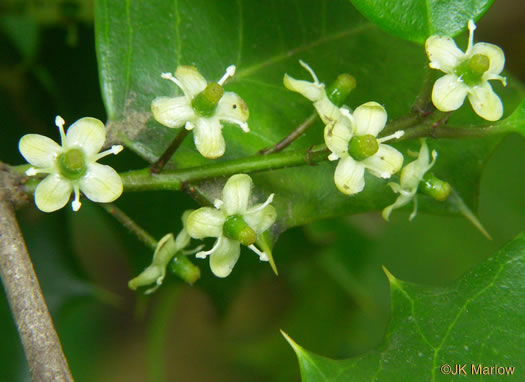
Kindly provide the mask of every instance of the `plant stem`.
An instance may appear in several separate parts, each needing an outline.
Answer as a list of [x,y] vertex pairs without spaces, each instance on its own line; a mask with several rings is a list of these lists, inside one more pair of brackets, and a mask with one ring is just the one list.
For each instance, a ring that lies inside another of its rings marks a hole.
[[309,128],[311,127],[317,116],[317,112],[314,112],[302,123],[287,136],[278,143],[270,147],[260,150],[258,153],[262,155],[265,155],[281,151],[288,146],[301,135]]
[[398,141],[413,139],[421,137],[427,137],[439,139],[442,138],[456,139],[484,137],[499,134],[512,132],[512,130],[503,125],[490,125],[486,127],[468,127],[438,126],[423,124],[404,131],[405,133]]
[[99,205],[103,208],[118,221],[141,241],[147,246],[154,250],[156,249],[158,242],[152,236],[136,223],[126,214],[120,209],[115,205],[111,203],[102,203]]
[[167,190],[181,190],[183,183],[189,182],[192,183],[211,178],[232,175],[238,173],[250,173],[280,168],[292,167],[307,164],[313,165],[315,163],[327,160],[329,152],[324,144],[313,147],[308,150],[278,153],[271,154],[263,156],[258,155],[250,157],[210,164],[197,167],[183,169],[164,172],[160,174],[151,174],[148,169],[136,170],[120,174],[126,191]]
[[0,238],[0,274],[11,309],[21,338],[33,381],[38,382],[56,381],[72,382],[73,379],[41,290],[31,261],[16,219],[13,208],[9,199],[9,191],[10,183],[6,174],[0,174]]
[[150,171],[156,174],[160,173],[166,164],[171,158],[176,151],[180,146],[188,134],[190,132],[183,127],[170,145],[157,161],[150,166]]

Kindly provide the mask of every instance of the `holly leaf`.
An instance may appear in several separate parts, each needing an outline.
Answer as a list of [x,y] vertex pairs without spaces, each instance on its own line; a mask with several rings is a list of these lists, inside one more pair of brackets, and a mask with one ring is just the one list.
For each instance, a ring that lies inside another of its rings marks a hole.
[[[313,111],[312,104],[299,94],[288,91],[282,84],[284,72],[304,80],[310,76],[298,63],[299,58],[309,63],[323,82],[329,84],[341,73],[351,73],[357,80],[357,89],[350,94],[347,104],[353,107],[373,100],[385,105],[391,121],[408,113],[420,89],[428,62],[424,51],[421,47],[388,35],[367,20],[346,0],[257,1],[224,0],[219,2],[207,0],[159,0],[154,2],[97,0],[96,5],[96,41],[102,93],[109,118],[108,125],[113,137],[150,162],[154,162],[165,150],[179,131],[158,124],[152,117],[151,102],[156,96],[175,96],[181,94],[174,84],[159,77],[164,72],[174,72],[178,65],[195,65],[208,80],[217,81],[231,63],[237,65],[237,73],[225,86],[227,90],[237,92],[249,104],[251,133],[247,134],[231,124],[222,129],[227,143],[226,155],[216,160],[207,160],[197,152],[189,136],[168,165],[185,168],[257,155],[258,151],[279,141],[309,117]],[[366,174],[366,190],[350,198],[337,190],[333,180],[335,162],[316,164],[262,172],[254,175],[256,197],[262,201],[271,193],[275,193],[274,204],[279,212],[278,231],[324,218],[380,210],[394,201],[396,196],[386,185],[387,181]],[[434,169],[437,176],[449,182],[471,209],[476,207],[480,174],[486,160],[499,141],[499,136],[480,139],[429,141],[429,146],[439,152],[439,159]],[[300,150],[306,154],[311,146],[323,142],[323,125],[318,121],[286,150]],[[505,104],[506,110],[513,110],[524,93],[511,83],[507,88],[495,85]],[[420,210],[435,213],[457,212],[455,205],[420,197]],[[202,182],[198,187],[209,201],[218,197],[225,180]],[[451,123],[484,124],[466,104],[452,119]],[[396,144],[403,152],[419,150],[419,141]]]
[[454,36],[465,30],[469,19],[479,19],[490,7],[494,0],[471,0],[467,1],[459,0],[430,0],[426,1],[414,0],[400,0],[396,1],[380,0],[351,0],[355,7],[367,18],[392,35],[408,40],[423,44],[428,37],[435,34],[441,35]]
[[497,375],[522,379],[524,374],[525,360],[520,355],[525,344],[522,325],[525,319],[525,288],[523,282],[525,275],[525,233],[522,233],[495,255],[451,285],[443,287],[417,285],[397,279],[386,271],[390,282],[392,311],[391,321],[384,344],[378,349],[357,358],[342,360],[333,360],[305,350],[285,335],[295,351],[299,361],[303,382],[324,381],[392,381],[403,380],[408,374],[421,381],[450,381],[451,374],[475,376],[481,380],[491,380]]

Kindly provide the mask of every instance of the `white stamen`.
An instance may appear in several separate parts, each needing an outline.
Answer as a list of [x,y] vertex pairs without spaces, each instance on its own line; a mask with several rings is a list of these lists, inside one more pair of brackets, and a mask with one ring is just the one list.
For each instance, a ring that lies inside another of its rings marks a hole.
[[230,118],[221,118],[221,120],[227,122],[238,125],[243,131],[243,132],[247,133],[251,131],[250,130],[247,122],[240,121],[236,119]]
[[258,249],[252,244],[253,245],[248,246],[248,248],[249,248],[256,253],[259,257],[260,261],[269,261],[269,259],[268,255],[264,252],[262,252]]
[[81,207],[80,196],[79,186],[78,185],[74,185],[73,188],[75,196],[75,197],[72,203],[72,207],[73,211],[77,212],[80,208]]
[[196,253],[200,251],[204,246],[203,244],[196,247],[196,248],[185,250],[181,250],[180,252],[184,255],[191,255]]
[[102,158],[111,154],[116,155],[121,152],[124,148],[122,145],[114,145],[109,149],[99,153],[95,156],[95,161],[97,161]]
[[476,26],[473,20],[471,18],[468,22],[469,35],[469,39],[467,49],[465,53],[465,55],[469,55],[473,47],[474,31],[476,28]]
[[222,200],[216,199],[215,199],[213,203],[213,204],[216,209],[220,209],[224,203]]
[[328,156],[328,160],[330,161],[334,161],[339,159],[339,156],[337,154],[333,153],[332,153]]
[[256,208],[252,209],[246,212],[250,213],[255,213],[263,209],[272,202],[274,197],[274,193],[272,193],[265,202]]
[[312,69],[308,64],[301,60],[299,60],[300,65],[308,71],[311,75],[314,81],[314,84],[319,85],[320,83],[315,73]]
[[181,82],[174,77],[171,72],[161,73],[161,78],[172,81],[174,83],[184,92],[184,88]]
[[28,176],[33,176],[39,173],[40,172],[36,169],[32,167],[27,170],[26,170],[25,174]]
[[377,142],[380,143],[393,139],[398,139],[401,137],[405,134],[405,131],[401,130],[399,130],[394,133],[388,136],[377,139]]
[[185,125],[185,129],[189,131],[191,131],[195,126],[192,122],[188,121],[187,121]]
[[218,82],[218,84],[222,86],[227,79],[231,77],[235,74],[236,69],[235,65],[231,65],[226,68],[226,72],[225,73]]
[[219,237],[212,248],[208,251],[203,251],[199,252],[196,254],[196,258],[203,258],[201,259],[207,258],[205,257],[212,254],[216,251],[220,244],[222,237],[223,236],[219,236]]
[[61,138],[61,142],[62,146],[64,145],[65,141],[65,137],[64,126],[65,122],[63,118],[60,116],[58,114],[55,118],[55,124],[59,129],[60,136]]

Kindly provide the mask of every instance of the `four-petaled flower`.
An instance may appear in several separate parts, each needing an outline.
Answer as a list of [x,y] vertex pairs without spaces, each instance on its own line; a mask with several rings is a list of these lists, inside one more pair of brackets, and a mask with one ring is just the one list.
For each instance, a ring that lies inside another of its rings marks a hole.
[[417,193],[420,183],[422,182],[425,175],[433,166],[437,158],[437,153],[434,149],[432,152],[432,162],[430,159],[428,147],[425,141],[422,141],[421,147],[419,153],[418,158],[404,167],[401,172],[399,184],[392,182],[388,183],[394,192],[399,194],[399,195],[395,202],[384,209],[382,213],[383,218],[388,221],[391,213],[393,209],[401,208],[413,200],[414,208],[409,218],[410,221],[417,215]]
[[213,273],[219,277],[225,277],[230,274],[240,255],[240,244],[245,245],[259,255],[261,261],[269,261],[268,254],[257,249],[254,245],[259,235],[265,231],[275,222],[276,212],[271,203],[274,195],[272,193],[265,202],[250,207],[250,196],[253,185],[252,179],[247,174],[237,174],[229,178],[222,191],[222,200],[215,200],[214,204],[215,208],[209,207],[203,207],[190,214],[187,220],[186,227],[188,234],[195,239],[202,239],[208,237],[216,237],[217,239],[211,250],[197,253],[196,257],[204,258],[210,254],[210,266]]
[[109,166],[95,163],[100,159],[110,154],[117,154],[124,148],[120,145],[114,145],[109,150],[99,153],[105,141],[106,133],[104,124],[98,119],[87,117],[80,119],[70,126],[65,135],[64,130],[64,120],[58,115],[54,121],[60,132],[61,146],[49,138],[38,134],[27,134],[20,139],[19,150],[24,158],[33,166],[25,172],[29,176],[44,173],[50,174],[36,186],[34,194],[36,207],[45,212],[52,212],[61,208],[68,202],[72,191],[75,195],[72,205],[73,211],[78,211],[81,205],[79,198],[80,190],[89,199],[95,202],[107,203],[113,201],[119,197],[123,190],[123,185],[120,177],[116,171]]
[[463,104],[467,95],[475,112],[481,117],[490,121],[495,121],[501,119],[503,112],[503,106],[500,98],[496,95],[488,81],[493,80],[500,80],[505,87],[507,78],[501,76],[505,61],[504,53],[498,46],[487,43],[479,43],[473,44],[475,25],[472,19],[468,21],[469,36],[468,48],[464,53],[458,48],[453,39],[447,36],[432,35],[426,41],[425,48],[430,61],[431,68],[443,71],[446,75],[437,80],[433,87],[432,100],[437,109],[446,112],[456,110]]
[[176,70],[174,77],[171,73],[164,73],[160,76],[175,83],[185,95],[177,97],[158,97],[153,100],[151,107],[154,118],[160,123],[171,128],[179,128],[183,126],[188,130],[194,130],[194,142],[198,150],[204,157],[212,159],[222,156],[225,151],[225,143],[222,133],[222,123],[227,122],[239,125],[244,132],[249,132],[247,121],[249,117],[249,110],[243,99],[233,92],[225,92],[222,86],[227,79],[235,74],[235,66],[231,65],[227,69],[223,77],[217,82],[208,83],[195,67],[189,66],[179,66]]

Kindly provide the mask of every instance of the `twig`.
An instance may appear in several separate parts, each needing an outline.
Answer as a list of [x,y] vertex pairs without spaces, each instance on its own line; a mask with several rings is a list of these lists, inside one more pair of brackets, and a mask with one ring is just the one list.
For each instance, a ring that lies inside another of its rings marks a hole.
[[180,146],[188,134],[190,132],[183,127],[166,150],[157,161],[150,166],[151,173],[160,173],[166,164],[171,158],[176,151]]
[[0,173],[0,276],[21,338],[33,382],[64,382],[72,382],[73,378],[70,371],[41,290],[31,261],[16,219],[9,197],[10,179],[6,173]]
[[259,151],[258,154],[264,155],[273,153],[278,152],[282,150],[288,146],[296,139],[301,135],[310,127],[311,127],[317,116],[317,113],[314,112],[302,123],[286,137],[276,144],[270,147],[265,148]]

